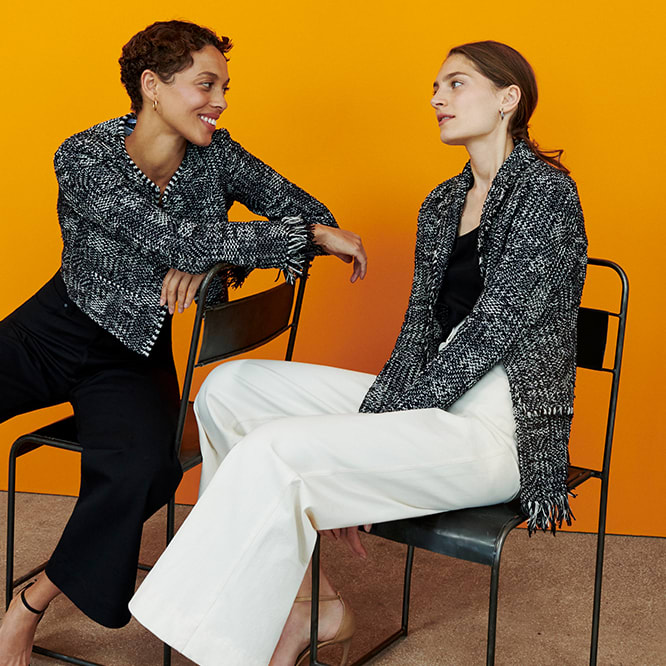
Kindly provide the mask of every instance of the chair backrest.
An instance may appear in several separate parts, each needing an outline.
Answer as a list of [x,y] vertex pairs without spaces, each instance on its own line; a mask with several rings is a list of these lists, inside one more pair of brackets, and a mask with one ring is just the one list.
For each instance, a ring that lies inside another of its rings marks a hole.
[[293,307],[295,287],[287,283],[283,283],[268,290],[236,300],[205,308],[203,313],[204,323],[198,359],[196,365],[198,367],[243,353],[262,345],[288,330],[291,326],[291,315]]
[[263,345],[289,330],[285,360],[291,360],[299,321],[306,282],[309,274],[309,264],[305,264],[296,285],[284,283],[253,295],[230,301],[225,299],[222,303],[209,304],[206,299],[212,283],[217,277],[225,274],[231,266],[226,263],[219,263],[208,272],[200,287],[183,386],[181,403],[176,435],[177,449],[181,441],[187,415],[189,397],[195,367],[199,367],[238,355]]
[[[602,471],[594,474],[607,479],[608,475],[616,412],[627,314],[629,286],[627,276],[621,267],[614,262],[602,259],[590,258],[587,267],[600,267],[613,271],[619,276],[621,284],[619,306],[616,310],[611,311],[583,307],[579,308],[577,339],[577,367],[612,374],[606,430]],[[609,334],[614,334],[614,352],[612,365],[604,365]],[[611,319],[617,319],[617,326],[610,326]]]

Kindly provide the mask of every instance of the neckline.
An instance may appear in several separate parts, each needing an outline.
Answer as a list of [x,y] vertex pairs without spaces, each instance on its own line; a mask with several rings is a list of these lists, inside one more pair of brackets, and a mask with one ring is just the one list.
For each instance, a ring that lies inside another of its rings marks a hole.
[[[500,187],[516,172],[522,170],[525,166],[533,161],[538,159],[522,139],[517,139],[514,144],[514,148],[504,161],[495,175],[489,189],[488,194],[492,191]],[[468,160],[460,175],[465,192],[469,190],[473,183],[473,176],[471,168],[471,161]]]
[[128,153],[125,141],[126,137],[133,132],[137,122],[137,117],[132,111],[120,118],[118,129],[118,134],[120,138],[123,154],[135,173],[142,182],[150,186],[161,204],[165,202],[180,176],[189,152],[190,144],[187,144],[185,153],[181,162],[167,184],[163,192],[161,191],[160,187],[141,170]]
[[464,234],[456,234],[456,240],[459,240],[467,238],[478,232],[480,225],[480,224],[468,231]]

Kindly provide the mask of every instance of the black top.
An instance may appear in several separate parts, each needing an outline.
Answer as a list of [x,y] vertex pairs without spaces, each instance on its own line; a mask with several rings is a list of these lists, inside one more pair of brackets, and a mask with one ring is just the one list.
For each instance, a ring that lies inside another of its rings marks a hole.
[[471,231],[456,238],[447,269],[443,279],[437,301],[436,310],[438,319],[443,329],[443,340],[447,337],[453,328],[459,324],[471,311],[482,291],[483,283],[479,267],[478,242],[478,226]]

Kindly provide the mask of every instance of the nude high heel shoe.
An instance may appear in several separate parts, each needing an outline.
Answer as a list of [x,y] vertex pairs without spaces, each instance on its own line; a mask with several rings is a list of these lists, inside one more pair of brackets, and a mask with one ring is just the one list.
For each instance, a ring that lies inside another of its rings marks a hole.
[[[333,638],[325,641],[318,641],[317,646],[317,650],[335,644],[340,644],[343,648],[343,653],[340,666],[346,666],[348,660],[351,641],[356,629],[356,624],[354,616],[348,608],[338,592],[336,595],[320,596],[320,602],[335,601],[339,600],[342,604],[343,608],[343,616],[339,626],[338,630]],[[305,666],[308,662],[310,655],[310,647],[306,647],[297,658],[295,666]],[[296,597],[295,602],[312,602],[311,597]]]

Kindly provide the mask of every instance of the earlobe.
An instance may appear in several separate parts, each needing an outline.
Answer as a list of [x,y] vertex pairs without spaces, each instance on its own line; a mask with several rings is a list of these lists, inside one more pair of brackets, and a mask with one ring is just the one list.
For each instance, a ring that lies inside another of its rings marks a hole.
[[517,107],[519,102],[521,98],[521,92],[520,88],[516,85],[512,85],[505,89],[503,99],[503,103],[502,105],[505,113],[512,111]]
[[145,70],[141,76],[141,87],[143,96],[153,104],[155,108],[157,101],[157,97],[158,79],[154,72],[150,70]]

